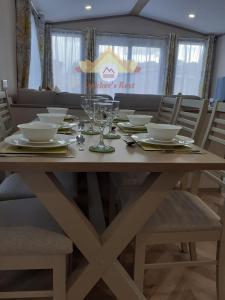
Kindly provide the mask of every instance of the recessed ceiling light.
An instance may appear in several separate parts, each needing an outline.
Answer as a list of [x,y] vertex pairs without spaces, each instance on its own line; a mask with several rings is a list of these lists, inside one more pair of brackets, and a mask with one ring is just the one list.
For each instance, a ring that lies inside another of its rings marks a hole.
[[187,16],[191,19],[192,19],[196,17],[195,14],[191,13]]
[[90,5],[86,5],[85,8],[87,10],[91,10],[92,8],[92,6]]

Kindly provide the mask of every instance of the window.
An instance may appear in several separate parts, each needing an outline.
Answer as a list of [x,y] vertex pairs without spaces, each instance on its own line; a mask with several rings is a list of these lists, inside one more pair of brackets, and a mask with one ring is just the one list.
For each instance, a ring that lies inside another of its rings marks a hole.
[[[97,34],[96,41],[96,55],[100,64],[99,68],[102,72],[102,75],[97,72],[96,79],[96,92],[109,94],[113,97],[115,93],[128,93],[151,94],[163,94],[166,65],[167,45],[167,40],[163,38],[141,37],[122,35],[101,34]],[[110,75],[108,73],[105,81],[103,71],[110,71],[116,73],[112,80],[108,79]],[[117,70],[112,70],[114,66]]]
[[35,16],[31,15],[31,56],[30,61],[29,78],[28,87],[31,89],[39,89],[39,88],[42,84],[42,78],[41,74],[42,74],[41,66],[41,62],[39,48],[37,31],[35,22],[34,17]]
[[183,39],[178,41],[178,46],[176,58],[176,62],[174,82],[174,94],[183,93],[181,94],[201,96],[202,83],[204,72],[205,61],[206,51],[205,41],[192,41]]
[[82,33],[62,30],[57,30],[52,33],[52,51],[53,73],[53,79],[54,85],[62,91],[74,93],[82,93],[84,88],[83,76],[81,72],[77,71],[80,61],[84,58],[82,57],[83,51],[83,37]]

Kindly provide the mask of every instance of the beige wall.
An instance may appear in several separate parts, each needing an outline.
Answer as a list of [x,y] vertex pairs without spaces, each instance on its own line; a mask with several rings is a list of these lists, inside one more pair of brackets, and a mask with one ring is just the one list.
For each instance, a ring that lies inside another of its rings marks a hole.
[[189,36],[193,37],[194,36],[199,37],[203,36],[203,35],[187,30],[165,24],[155,21],[140,17],[130,16],[123,16],[119,17],[106,18],[97,20],[89,20],[79,21],[60,23],[53,25],[56,27],[67,29],[84,30],[88,27],[95,27],[97,31],[103,32],[116,33],[141,34],[152,35],[167,35],[171,33],[175,33],[179,34],[183,36]]
[[0,79],[7,79],[9,86],[9,94],[15,94],[16,92],[17,81],[16,78],[16,46],[15,35],[16,37],[15,30],[15,0],[0,0]]
[[225,76],[225,35],[218,37],[216,44],[216,49],[214,65],[213,76],[212,81],[211,96],[213,97],[216,85],[216,82],[217,78],[224,76]]

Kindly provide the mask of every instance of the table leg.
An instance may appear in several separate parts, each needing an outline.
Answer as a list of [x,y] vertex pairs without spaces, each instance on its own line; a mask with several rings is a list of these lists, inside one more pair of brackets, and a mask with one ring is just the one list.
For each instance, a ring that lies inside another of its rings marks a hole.
[[21,171],[20,173],[25,181],[61,226],[74,243],[81,251],[89,263],[79,272],[74,272],[69,279],[67,297],[68,300],[79,300],[84,299],[97,282],[102,278],[118,299],[144,300],[145,298],[127,273],[117,260],[117,258],[124,249],[135,236],[139,230],[143,227],[150,217],[155,211],[168,192],[172,189],[177,181],[182,178],[183,173],[173,173],[169,172],[159,173],[151,173],[146,180],[135,201],[130,202],[116,217],[103,234],[99,236],[92,225],[80,211],[76,204],[67,199],[53,175],[42,173],[44,172],[31,172]]

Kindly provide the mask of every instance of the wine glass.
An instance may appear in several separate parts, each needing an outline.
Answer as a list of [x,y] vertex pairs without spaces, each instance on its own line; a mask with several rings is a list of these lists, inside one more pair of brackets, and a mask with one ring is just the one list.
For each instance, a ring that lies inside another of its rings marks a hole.
[[118,117],[119,113],[119,109],[120,101],[112,101],[108,100],[105,102],[112,103],[112,110],[109,117],[109,121],[108,125],[109,129],[107,134],[104,135],[104,138],[107,139],[119,139],[120,137],[120,135],[116,134],[113,130],[113,123],[114,119]]
[[115,148],[104,144],[103,135],[104,130],[109,121],[110,115],[112,111],[112,103],[108,102],[105,102],[99,101],[94,103],[94,118],[95,124],[99,126],[100,132],[100,140],[97,146],[92,146],[88,149],[93,152],[107,153],[114,152],[115,150]]
[[99,134],[99,131],[95,130],[94,127],[94,102],[98,101],[98,99],[92,98],[87,98],[83,96],[82,98],[81,96],[81,103],[80,101],[81,106],[87,115],[90,121],[90,125],[88,129],[82,132],[84,134],[91,135],[95,135]]

